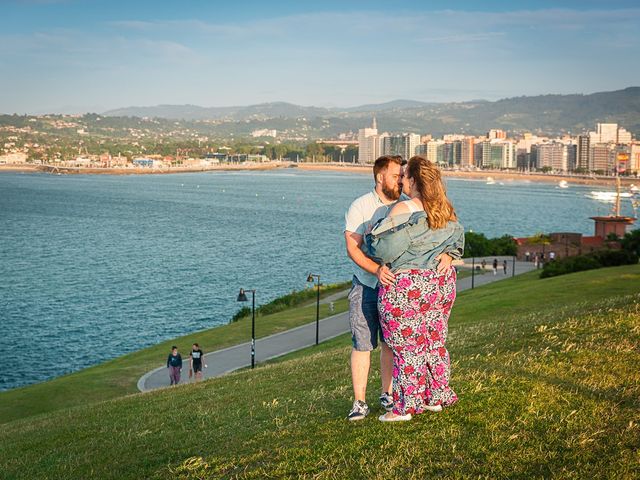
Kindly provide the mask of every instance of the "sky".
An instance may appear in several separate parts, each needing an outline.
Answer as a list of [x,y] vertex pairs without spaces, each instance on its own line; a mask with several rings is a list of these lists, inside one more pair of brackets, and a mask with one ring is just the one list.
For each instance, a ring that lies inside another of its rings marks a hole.
[[393,1],[237,1],[0,0],[0,113],[97,112],[120,107],[166,104],[193,104],[203,106],[226,106],[278,101],[326,107],[344,107],[402,99],[445,102],[557,93],[590,93],[640,85],[640,3],[636,1],[471,1],[463,2]]

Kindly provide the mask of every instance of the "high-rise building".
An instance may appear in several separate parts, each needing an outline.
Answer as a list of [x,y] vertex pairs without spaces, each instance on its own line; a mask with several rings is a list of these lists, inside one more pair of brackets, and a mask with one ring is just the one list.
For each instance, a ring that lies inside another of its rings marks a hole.
[[616,123],[598,123],[596,126],[596,131],[589,132],[590,139],[591,143],[608,143],[629,144],[632,140],[631,132],[628,132],[625,128],[621,127]]
[[607,143],[611,142],[613,143],[617,143],[618,137],[618,123],[598,123],[596,126],[596,133],[598,138],[596,143]]
[[551,142],[537,145],[536,152],[537,159],[536,164],[538,169],[546,168],[550,168],[555,171],[568,171],[568,157],[567,159],[568,151],[567,146],[559,142]]
[[577,144],[576,159],[577,167],[584,171],[589,171],[593,170],[591,166],[590,159],[590,135],[586,134],[582,135],[579,135],[577,139]]
[[514,143],[507,141],[494,140],[496,139],[482,142],[482,168],[507,169],[516,168],[515,155]]
[[420,145],[420,135],[409,133],[410,134],[394,135],[386,135],[381,137],[381,155],[399,155],[407,160],[418,153],[419,153],[418,148]]
[[380,144],[375,116],[373,119],[371,128],[364,128],[359,130],[358,139],[358,163],[373,163],[380,155]]
[[577,167],[577,144],[571,143],[566,145],[567,151],[567,169],[570,171],[574,171]]
[[629,146],[629,173],[637,175],[640,174],[640,143],[633,142]]
[[613,171],[615,163],[615,149],[611,143],[597,143],[590,146],[590,165],[592,171],[607,173]]
[[427,159],[434,163],[439,164],[444,163],[444,140],[432,140],[427,143],[427,147],[426,151]]
[[630,144],[632,141],[632,136],[631,132],[628,131],[622,127],[619,127],[618,132],[617,143],[620,144]]
[[475,141],[474,137],[465,137],[461,142],[460,166],[464,168],[469,167],[475,166],[474,159],[474,147]]

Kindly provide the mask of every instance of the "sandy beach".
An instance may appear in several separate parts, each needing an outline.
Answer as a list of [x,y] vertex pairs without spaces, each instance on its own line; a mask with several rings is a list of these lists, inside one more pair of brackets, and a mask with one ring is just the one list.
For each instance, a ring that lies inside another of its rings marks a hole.
[[[258,164],[232,164],[216,165],[205,168],[201,167],[139,168],[105,168],[63,167],[25,164],[19,165],[0,165],[0,172],[6,171],[13,172],[40,172],[56,174],[91,174],[114,175],[140,175],[208,172],[220,171],[269,170],[284,168],[297,168],[310,171],[323,171],[357,173],[370,175],[373,167],[369,165],[305,163],[270,162]],[[600,177],[510,172],[485,170],[479,171],[463,171],[443,170],[444,177],[462,178],[483,181],[490,177],[497,181],[523,181],[552,183],[556,184],[563,180],[570,184],[615,187],[615,177]],[[640,185],[640,178],[626,177],[620,177],[622,186],[627,187],[633,184]]]
[[62,167],[47,165],[0,165],[0,172],[6,171],[15,172],[40,172],[54,174],[73,174],[106,175],[147,175],[162,174],[193,173],[215,171],[265,170],[270,170],[280,168],[288,168],[291,164],[279,162],[272,162],[261,164],[247,164],[235,165],[231,164],[217,165],[205,168],[201,167],[181,167],[159,168],[138,167],[132,168],[104,168],[82,167]]

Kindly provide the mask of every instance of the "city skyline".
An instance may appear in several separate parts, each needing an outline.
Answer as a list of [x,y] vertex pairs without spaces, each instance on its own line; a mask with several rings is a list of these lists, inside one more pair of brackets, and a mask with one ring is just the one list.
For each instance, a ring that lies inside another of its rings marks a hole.
[[640,45],[640,8],[630,1],[610,2],[605,10],[597,2],[520,2],[516,10],[504,2],[489,2],[480,7],[470,2],[456,2],[445,9],[407,0],[390,6],[383,2],[368,2],[365,9],[354,2],[324,2],[321,8],[284,1],[272,6],[255,2],[213,6],[202,1],[181,5],[144,1],[129,5],[122,2],[91,2],[32,0],[5,2],[0,43],[0,67],[10,74],[0,77],[0,110],[4,113],[40,113],[60,111],[100,111],[134,105],[191,104],[206,106],[246,105],[278,101],[326,107],[345,107],[405,98],[420,101],[443,102],[483,99],[489,100],[522,95],[586,93],[619,89],[635,84],[640,76],[640,65],[631,60]]

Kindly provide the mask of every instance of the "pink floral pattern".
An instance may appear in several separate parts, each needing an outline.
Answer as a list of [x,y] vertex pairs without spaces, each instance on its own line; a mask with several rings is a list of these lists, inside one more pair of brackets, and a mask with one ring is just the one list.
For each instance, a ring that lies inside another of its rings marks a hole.
[[425,406],[449,406],[457,401],[457,396],[449,386],[450,370],[450,357],[445,345],[447,339],[449,314],[456,297],[456,271],[452,267],[448,272],[442,275],[433,270],[412,270],[397,274],[395,283],[387,287],[383,286],[379,287],[378,308],[385,342],[392,349],[394,357],[393,382],[394,413],[399,415],[423,413]]

